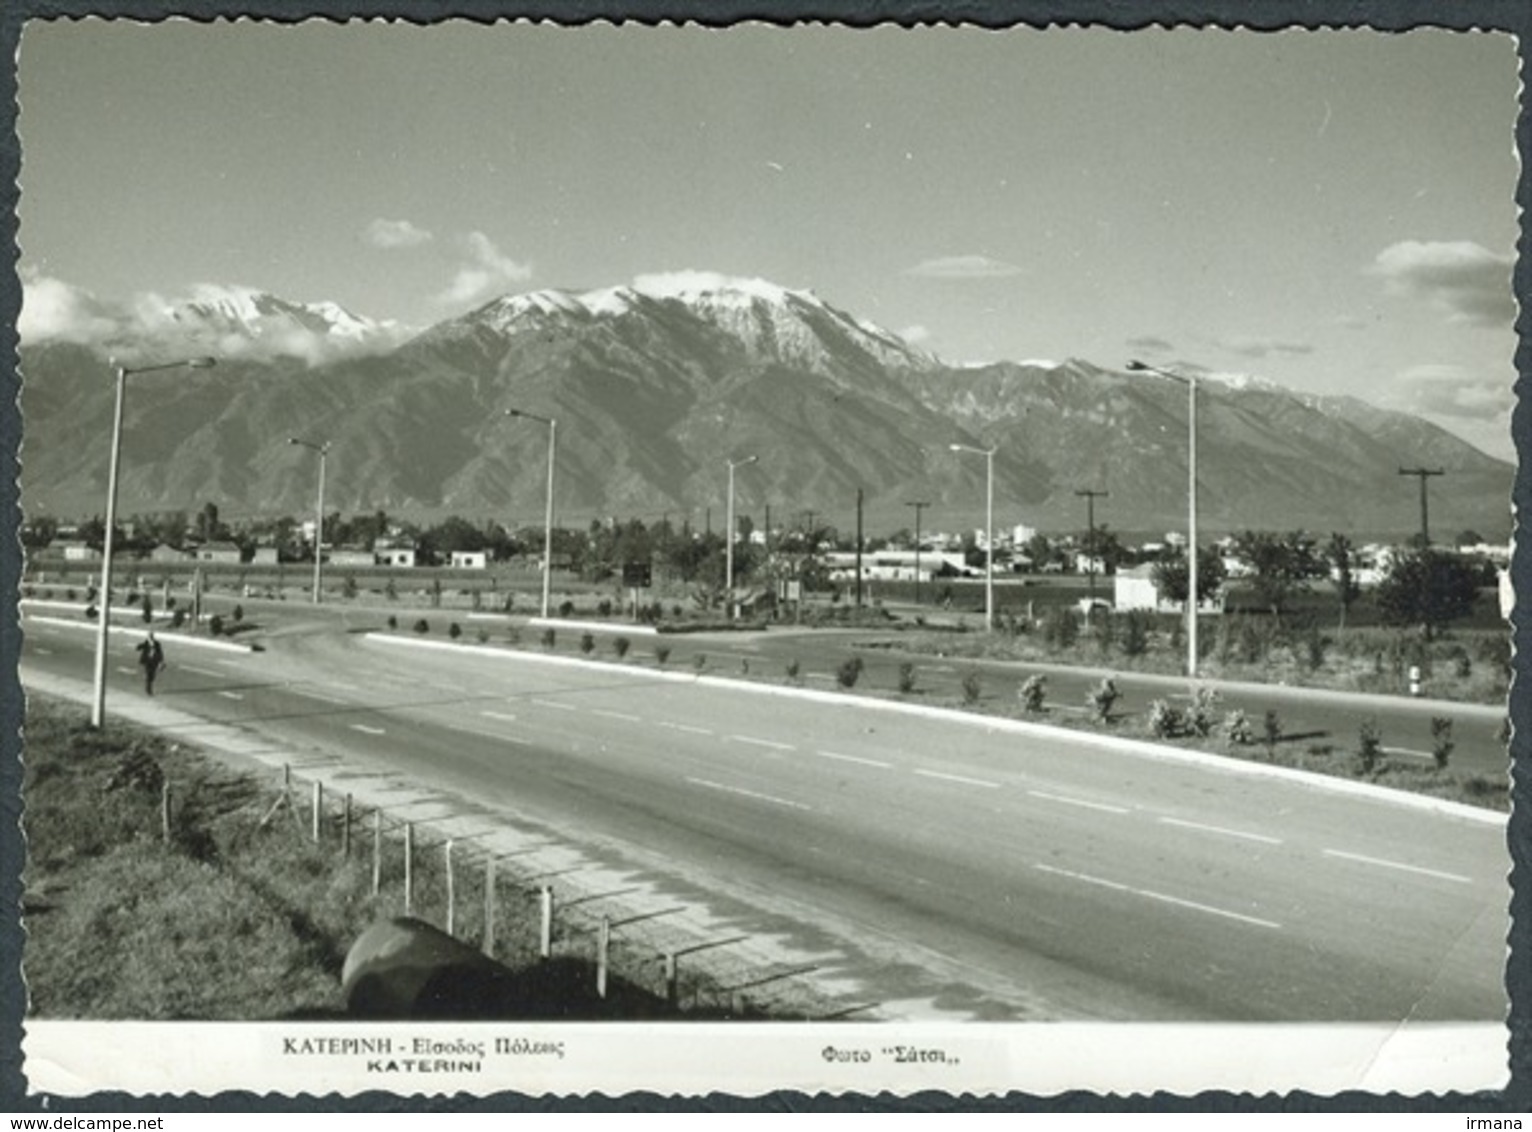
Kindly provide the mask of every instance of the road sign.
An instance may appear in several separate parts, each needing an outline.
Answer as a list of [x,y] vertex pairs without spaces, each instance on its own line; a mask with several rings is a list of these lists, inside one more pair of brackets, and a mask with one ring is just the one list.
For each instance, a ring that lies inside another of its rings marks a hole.
[[630,588],[649,588],[651,584],[651,563],[624,563],[623,568],[623,586]]

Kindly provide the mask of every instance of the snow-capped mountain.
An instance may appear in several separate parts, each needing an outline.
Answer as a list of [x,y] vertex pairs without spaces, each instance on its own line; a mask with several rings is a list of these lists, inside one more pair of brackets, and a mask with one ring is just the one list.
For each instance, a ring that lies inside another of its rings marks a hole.
[[[122,504],[126,513],[217,504],[232,514],[297,513],[310,504],[313,470],[286,438],[304,434],[331,442],[327,496],[336,509],[539,523],[548,455],[542,431],[505,413],[512,406],[559,420],[556,499],[562,522],[666,513],[701,524],[709,507],[721,511],[727,463],[752,454],[759,459],[737,475],[738,507],[785,517],[806,511],[848,522],[860,488],[871,524],[904,525],[907,499],[928,499],[948,529],[974,525],[982,513],[985,463],[949,450],[953,443],[996,448],[996,507],[1001,520],[1060,530],[1080,525],[1078,489],[1107,490],[1096,517],[1119,530],[1173,530],[1185,522],[1186,392],[1175,384],[1075,360],[952,367],[810,294],[759,281],[688,274],[641,277],[628,286],[507,295],[410,337],[326,303],[296,303],[244,288],[210,288],[137,317],[220,359],[218,367],[136,381],[130,400]],[[1498,537],[1506,525],[1512,469],[1423,421],[1344,398],[1302,396],[1258,380],[1199,382],[1199,508],[1208,531],[1249,527],[1408,533],[1417,524],[1416,495],[1396,474],[1400,462],[1428,462],[1451,472],[1433,485],[1432,520]],[[103,343],[56,338],[23,346],[24,488],[64,515],[99,510],[111,409]]]

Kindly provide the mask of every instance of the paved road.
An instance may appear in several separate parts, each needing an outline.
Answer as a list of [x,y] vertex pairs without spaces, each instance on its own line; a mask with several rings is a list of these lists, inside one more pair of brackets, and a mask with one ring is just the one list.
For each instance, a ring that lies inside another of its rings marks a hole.
[[[752,932],[778,933],[806,954],[837,956],[838,971],[895,1012],[907,1003],[979,1018],[1240,1019],[1399,1021],[1502,1019],[1507,860],[1504,825],[1386,800],[1360,798],[1281,779],[1127,753],[1066,732],[1021,734],[992,726],[889,712],[831,696],[829,702],[657,677],[651,672],[430,652],[353,635],[293,633],[258,654],[197,656],[183,647],[161,690],[166,703],[294,743],[348,754],[601,843],[693,899],[727,902]],[[29,624],[21,670],[87,677],[90,634]],[[112,697],[137,695],[126,646],[111,667]]]

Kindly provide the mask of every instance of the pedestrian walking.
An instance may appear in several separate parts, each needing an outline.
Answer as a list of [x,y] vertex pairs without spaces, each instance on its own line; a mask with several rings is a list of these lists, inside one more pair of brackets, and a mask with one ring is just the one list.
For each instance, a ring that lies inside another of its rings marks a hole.
[[158,673],[165,665],[165,658],[163,648],[155,636],[154,631],[150,629],[146,638],[136,647],[139,654],[139,664],[143,670],[146,694],[153,695],[153,686]]

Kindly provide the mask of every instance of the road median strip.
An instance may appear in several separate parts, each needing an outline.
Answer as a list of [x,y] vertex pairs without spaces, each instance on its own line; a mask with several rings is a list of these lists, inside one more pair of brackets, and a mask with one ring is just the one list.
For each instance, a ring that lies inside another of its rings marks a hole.
[[693,673],[641,668],[631,665],[485,646],[416,639],[372,631],[364,639],[393,646],[442,650],[504,661],[536,663],[623,674],[631,678],[750,692],[842,706],[853,703],[864,708],[972,726],[1082,747],[1092,747],[1159,761],[1169,761],[1241,776],[1282,779],[1334,793],[1351,795],[1452,816],[1479,823],[1504,826],[1509,815],[1480,807],[1305,770],[1249,761],[1097,732],[1088,732],[941,707],[907,703],[847,692],[829,691]]

